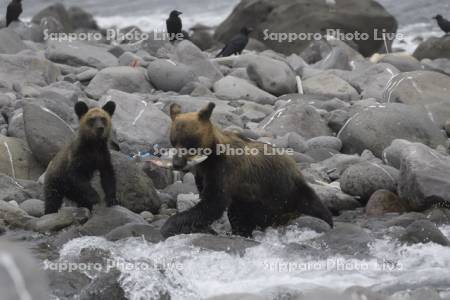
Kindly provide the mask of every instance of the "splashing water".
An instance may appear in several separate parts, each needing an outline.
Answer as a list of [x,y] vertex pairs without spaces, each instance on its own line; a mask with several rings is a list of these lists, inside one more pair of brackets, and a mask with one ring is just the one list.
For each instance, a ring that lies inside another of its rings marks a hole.
[[[315,247],[311,240],[321,235],[315,232],[289,228],[283,235],[273,228],[257,235],[256,240],[261,244],[246,250],[243,256],[221,252],[206,250],[193,246],[191,242],[198,235],[186,235],[173,237],[157,244],[151,244],[140,238],[134,238],[113,243],[98,237],[84,237],[73,240],[66,244],[60,252],[61,260],[76,260],[83,248],[98,248],[110,251],[113,259],[117,265],[127,263],[136,267],[130,268],[120,268],[121,272],[120,283],[129,299],[157,299],[162,295],[168,293],[174,299],[197,299],[235,293],[248,293],[268,295],[279,289],[302,292],[323,287],[330,287],[339,291],[355,285],[370,287],[376,291],[397,291],[395,287],[404,286],[405,290],[411,287],[433,286],[446,293],[450,292],[450,251],[445,247],[433,243],[410,245],[401,245],[387,237],[376,239],[370,248],[370,255],[366,258],[356,258],[334,255],[327,257],[313,257],[289,250],[292,243],[302,244]],[[441,231],[450,238],[450,226],[441,227]],[[146,268],[137,266],[146,264]]]

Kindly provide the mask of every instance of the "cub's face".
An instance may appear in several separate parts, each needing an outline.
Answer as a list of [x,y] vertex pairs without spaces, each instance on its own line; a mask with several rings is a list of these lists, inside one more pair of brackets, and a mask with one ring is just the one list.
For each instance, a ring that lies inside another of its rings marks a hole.
[[112,124],[111,123],[111,118],[113,115],[116,107],[114,102],[110,101],[101,108],[93,108],[89,109],[87,105],[83,102],[76,103],[75,107],[75,111],[78,117],[80,122],[79,135],[83,138],[89,140],[105,140],[109,138],[111,131]]
[[214,145],[214,135],[213,126],[210,120],[211,115],[215,105],[214,103],[210,103],[208,106],[198,112],[186,113],[182,114],[180,105],[172,104],[170,108],[170,114],[172,122],[170,137],[172,146],[177,149],[178,155],[173,156],[173,167],[176,169],[184,169],[190,160],[196,156],[192,153],[198,153],[200,152],[195,150],[212,149]]

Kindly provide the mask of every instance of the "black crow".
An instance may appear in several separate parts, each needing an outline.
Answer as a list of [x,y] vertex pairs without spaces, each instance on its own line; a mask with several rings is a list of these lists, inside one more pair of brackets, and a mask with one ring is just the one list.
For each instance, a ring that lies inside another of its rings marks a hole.
[[436,19],[439,26],[446,34],[450,33],[450,21],[446,20],[442,15],[436,15],[436,16],[432,18]]
[[180,17],[178,16],[182,14],[183,13],[176,10],[174,10],[170,13],[170,17],[166,20],[167,32],[169,34],[169,38],[172,42],[173,41],[177,38],[176,34],[182,34],[182,21]]
[[13,21],[18,21],[19,19],[19,17],[23,11],[22,9],[22,5],[21,1],[23,0],[12,0],[10,4],[9,4],[7,8],[6,20],[6,24],[7,28]]
[[216,57],[225,57],[230,56],[234,54],[241,54],[247,45],[249,40],[249,35],[252,31],[252,29],[245,27],[243,27],[240,32],[240,33],[234,36],[225,46],[222,50]]

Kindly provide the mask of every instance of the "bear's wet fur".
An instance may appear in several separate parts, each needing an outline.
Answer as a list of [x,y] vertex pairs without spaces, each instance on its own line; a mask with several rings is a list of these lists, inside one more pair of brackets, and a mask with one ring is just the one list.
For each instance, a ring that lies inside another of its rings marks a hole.
[[[189,149],[196,148],[211,149],[212,154],[203,162],[193,167],[193,171],[196,177],[196,183],[200,193],[201,201],[191,209],[171,217],[164,225],[161,233],[166,237],[178,234],[209,231],[209,226],[227,210],[233,234],[245,236],[251,236],[254,229],[259,228],[263,229],[269,226],[285,224],[288,220],[304,214],[322,219],[332,226],[333,222],[331,213],[304,179],[294,160],[287,155],[265,155],[264,148],[273,150],[272,146],[247,139],[235,133],[225,132],[216,127],[210,120],[215,104],[211,103],[199,112],[181,114],[181,107],[176,104],[171,105],[170,114],[173,121],[171,131],[171,144],[177,149]],[[226,155],[215,152],[217,145],[227,145],[231,148],[241,148],[258,149],[259,155]],[[175,169],[184,169],[193,157],[177,155],[173,159],[173,165]]]
[[72,142],[64,148],[59,151],[46,170],[44,189],[45,199],[45,214],[55,213],[59,210],[65,197],[74,202],[80,207],[84,207],[92,210],[94,204],[98,203],[101,199],[90,183],[95,171],[99,170],[101,178],[101,184],[105,194],[105,201],[108,207],[116,204],[116,183],[114,171],[111,161],[111,157],[108,145],[112,124],[111,118],[116,108],[115,103],[110,101],[101,108],[90,108],[83,102],[77,102],[74,108],[80,122],[78,133]]

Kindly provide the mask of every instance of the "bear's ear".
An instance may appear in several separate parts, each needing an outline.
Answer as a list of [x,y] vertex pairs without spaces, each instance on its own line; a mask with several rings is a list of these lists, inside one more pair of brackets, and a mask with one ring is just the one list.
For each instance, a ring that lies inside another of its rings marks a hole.
[[83,102],[77,102],[75,105],[74,109],[79,119],[81,119],[89,110],[88,106]]
[[212,102],[210,102],[207,107],[206,107],[199,112],[199,119],[204,121],[208,121],[210,118],[215,107],[215,104]]
[[116,108],[116,104],[112,101],[109,101],[101,108],[105,111],[112,117],[114,113]]
[[181,112],[181,106],[175,103],[170,106],[170,116],[172,120],[176,120],[175,119]]

